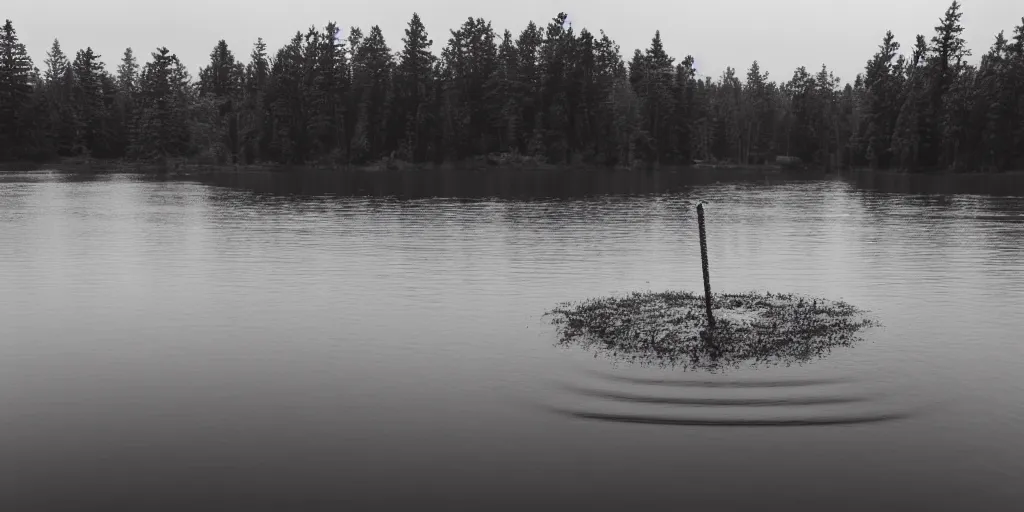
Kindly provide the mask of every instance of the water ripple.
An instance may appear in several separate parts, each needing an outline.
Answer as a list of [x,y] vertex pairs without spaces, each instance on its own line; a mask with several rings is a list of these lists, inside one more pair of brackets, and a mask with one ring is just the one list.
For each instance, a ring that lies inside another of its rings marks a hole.
[[681,397],[657,397],[624,393],[599,391],[570,386],[562,386],[567,390],[576,394],[589,397],[630,403],[647,404],[682,405],[704,407],[741,407],[797,406],[847,404],[867,401],[866,397],[850,397],[832,396],[793,398],[703,398]]
[[[557,388],[566,393],[572,405],[566,406],[545,402],[539,406],[548,412],[570,418],[619,423],[682,426],[763,427],[787,427],[852,425],[900,420],[914,416],[905,400],[895,397],[900,405],[887,407],[882,398],[894,398],[892,393],[865,393],[865,385],[857,379],[836,377],[822,378],[785,378],[738,380],[684,379],[640,377],[592,371],[584,373],[605,383],[597,388],[567,382],[557,383]],[[852,384],[849,394],[836,384]]]
[[550,412],[569,417],[591,420],[620,423],[677,426],[718,427],[795,427],[851,425],[887,422],[904,419],[912,416],[907,413],[891,413],[868,415],[858,415],[827,417],[810,417],[795,419],[716,419],[673,417],[600,413],[576,411],[553,408],[547,408]]
[[853,382],[852,380],[843,378],[793,379],[736,380],[714,380],[646,378],[612,374],[594,371],[590,371],[589,374],[605,379],[633,384],[673,386],[680,387],[729,388],[762,388],[818,386]]

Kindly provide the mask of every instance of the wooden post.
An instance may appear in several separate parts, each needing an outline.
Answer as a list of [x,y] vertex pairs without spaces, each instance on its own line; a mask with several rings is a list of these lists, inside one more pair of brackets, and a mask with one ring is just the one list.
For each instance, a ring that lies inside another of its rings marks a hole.
[[712,312],[712,304],[711,291],[709,277],[709,268],[706,237],[704,213],[703,203],[699,203],[697,207],[700,243],[703,273],[704,288],[705,294],[705,304],[709,330],[714,329],[715,323]]

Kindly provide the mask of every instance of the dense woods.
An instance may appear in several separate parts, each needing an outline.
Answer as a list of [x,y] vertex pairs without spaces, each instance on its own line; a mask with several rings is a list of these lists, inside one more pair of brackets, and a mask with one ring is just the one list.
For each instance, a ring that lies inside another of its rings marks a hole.
[[651,167],[709,162],[752,164],[799,161],[815,167],[978,171],[1024,169],[1024,19],[1008,34],[1000,33],[977,65],[968,63],[959,2],[953,2],[930,35],[917,35],[914,45],[904,50],[890,31],[853,82],[844,85],[826,68],[797,68],[787,80],[772,80],[754,61],[745,72],[730,68],[717,79],[699,77],[692,57],[672,58],[663,49],[660,33],[655,33],[649,47],[623,58],[618,45],[605,32],[575,31],[562,13],[542,26],[531,23],[518,34],[494,32],[489,21],[472,17],[448,34],[439,55],[418,15],[413,15],[396,50],[377,27],[350,29],[344,38],[336,23],[298,33],[273,54],[260,38],[244,60],[222,41],[213,46],[209,61],[194,77],[168,48],[157,48],[142,60],[129,47],[112,67],[89,47],[69,55],[55,39],[41,69],[33,64],[10,19],[0,28],[0,160],[45,160],[61,157],[140,160],[183,159],[210,164],[255,163],[336,166],[405,162],[424,164],[485,159],[492,163],[506,162]]

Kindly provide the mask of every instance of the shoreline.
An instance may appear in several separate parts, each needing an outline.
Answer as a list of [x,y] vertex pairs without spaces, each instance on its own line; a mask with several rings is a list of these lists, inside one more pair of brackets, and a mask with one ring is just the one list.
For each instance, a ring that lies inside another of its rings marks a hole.
[[146,162],[134,162],[117,159],[111,160],[66,158],[45,162],[0,162],[0,172],[17,172],[50,171],[73,173],[121,174],[167,174],[220,172],[268,172],[281,173],[304,172],[370,172],[403,171],[475,171],[498,170],[549,171],[584,170],[650,172],[663,171],[667,172],[688,170],[701,171],[739,171],[794,172],[813,174],[825,173],[818,169],[796,169],[773,165],[701,164],[691,165],[663,165],[654,167],[643,165],[610,167],[583,164],[507,163],[492,163],[484,159],[468,160],[460,162],[437,164],[428,163],[420,164],[398,161],[353,165],[324,166],[318,165],[260,164],[208,164],[184,161],[172,163]]
[[854,168],[829,171],[818,168],[794,168],[777,165],[764,165],[710,164],[646,166],[642,165],[609,167],[583,164],[494,163],[481,159],[439,164],[417,164],[401,161],[381,162],[368,164],[332,166],[272,164],[208,164],[184,161],[170,163],[125,161],[120,159],[108,160],[72,158],[63,158],[45,162],[17,161],[0,163],[0,173],[51,171],[64,173],[101,174],[139,174],[166,175],[218,173],[302,173],[317,172],[346,173],[403,172],[516,170],[529,171],[579,171],[588,170],[630,172],[676,172],[683,171],[754,172],[833,176],[850,173],[859,174],[913,176],[972,176],[976,177],[1018,175],[1024,174],[1024,170],[967,172],[945,171],[910,172],[905,170],[875,170],[867,168]]

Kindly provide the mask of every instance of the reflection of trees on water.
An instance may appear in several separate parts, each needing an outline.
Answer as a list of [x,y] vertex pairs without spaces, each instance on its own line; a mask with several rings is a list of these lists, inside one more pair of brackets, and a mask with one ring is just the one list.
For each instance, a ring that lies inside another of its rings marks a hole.
[[843,172],[843,179],[853,184],[859,188],[892,194],[945,196],[958,195],[1015,196],[1020,197],[1024,196],[1024,173],[1011,173],[993,174],[989,173],[967,174],[940,174],[936,175],[907,173],[873,172]]
[[213,173],[194,176],[199,180],[210,184],[273,194],[314,196],[318,195],[388,197],[403,199],[443,198],[532,200],[573,199],[610,195],[631,196],[681,193],[698,186],[710,185],[723,181],[763,184],[769,175],[773,180],[818,178],[819,174],[767,172],[759,169],[741,170],[718,170],[684,169],[676,171],[657,171],[568,168],[542,169],[520,169],[490,168],[477,170],[421,169],[406,171],[356,171],[346,172],[322,171]]
[[[1011,193],[1024,196],[1024,175],[933,175],[881,173],[850,173],[824,181],[820,175],[791,172],[772,174],[759,170],[719,170],[639,171],[596,169],[521,169],[493,168],[478,170],[425,169],[409,171],[351,172],[318,171],[214,173],[192,177],[207,184],[252,192],[251,200],[273,208],[275,200],[334,203],[342,196],[371,212],[385,212],[395,208],[417,208],[419,199],[468,204],[482,201],[501,203],[486,213],[518,227],[556,236],[586,237],[581,243],[599,243],[591,237],[627,236],[612,229],[593,230],[593,226],[608,223],[619,227],[625,215],[633,231],[654,230],[688,245],[694,236],[692,202],[699,199],[712,203],[712,224],[722,226],[765,227],[743,237],[725,237],[721,231],[712,232],[712,254],[760,254],[786,238],[777,232],[781,219],[797,220],[803,233],[817,240],[841,240],[842,244],[808,245],[805,249],[819,264],[864,272],[896,272],[898,264],[914,265],[929,258],[911,256],[911,250],[937,252],[953,266],[966,257],[1015,258],[1024,251],[1018,241],[1024,234],[1024,202],[1016,197],[992,197]],[[459,216],[460,221],[474,222],[477,217]],[[986,193],[994,196],[953,195],[965,193]]]
[[[877,173],[855,173],[848,178],[860,191],[851,195],[859,204],[859,209],[877,229],[856,234],[856,245],[866,248],[864,255],[869,264],[889,266],[893,260],[908,259],[914,251],[926,250],[944,253],[942,257],[951,266],[942,270],[945,274],[955,273],[954,267],[960,265],[965,269],[976,267],[978,258],[1018,258],[1024,251],[1019,241],[1024,235],[1024,174],[986,175],[950,175],[930,176]],[[907,245],[912,242],[913,252]]]

